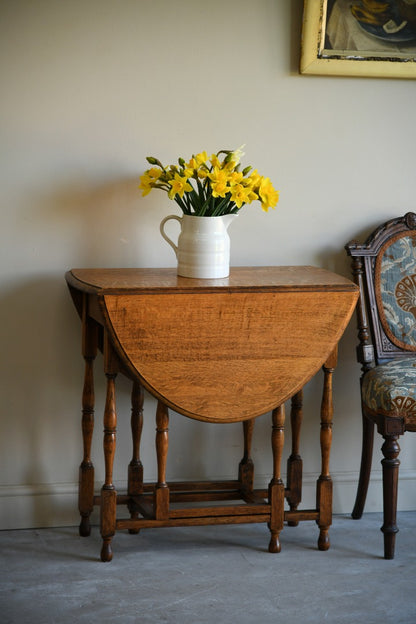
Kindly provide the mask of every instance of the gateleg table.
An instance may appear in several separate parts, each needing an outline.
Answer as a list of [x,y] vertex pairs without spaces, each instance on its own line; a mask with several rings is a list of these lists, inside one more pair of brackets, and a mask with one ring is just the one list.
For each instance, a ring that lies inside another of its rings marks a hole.
[[[280,552],[280,534],[285,521],[294,525],[303,520],[315,520],[319,527],[318,549],[327,550],[330,544],[328,532],[332,521],[332,484],[329,468],[333,411],[332,402],[332,375],[337,361],[337,344],[349,321],[358,298],[358,288],[349,280],[326,270],[309,266],[233,267],[228,278],[212,280],[178,277],[174,269],[72,269],[65,276],[74,303],[82,322],[82,352],[85,362],[82,408],[83,458],[80,468],[79,487],[80,535],[90,535],[90,515],[95,504],[100,504],[101,560],[112,560],[112,537],[122,528],[136,534],[141,528],[154,527],[264,522],[270,529],[269,552]],[[243,422],[244,451],[236,480],[168,483],[166,468],[168,441],[169,408],[187,417],[210,423]],[[324,374],[320,429],[321,473],[317,481],[316,508],[301,510],[302,464],[299,449],[303,387],[322,367]],[[132,418],[133,456],[128,467],[127,494],[117,493],[113,481],[117,418],[115,380],[119,372],[132,379]],[[94,418],[94,361],[98,351],[102,351],[106,381],[106,398],[104,416],[104,443],[105,479],[100,495],[94,495],[94,470],[91,453]],[[251,454],[251,443],[255,418],[268,412],[272,414],[272,465],[270,484],[263,490],[254,488],[254,466]],[[156,430],[157,483],[144,483],[140,447],[143,419],[143,388],[157,399]],[[292,451],[287,464],[287,483],[285,488],[281,474],[285,419],[284,402],[291,398]],[[127,505],[129,518],[118,518],[117,505]]]

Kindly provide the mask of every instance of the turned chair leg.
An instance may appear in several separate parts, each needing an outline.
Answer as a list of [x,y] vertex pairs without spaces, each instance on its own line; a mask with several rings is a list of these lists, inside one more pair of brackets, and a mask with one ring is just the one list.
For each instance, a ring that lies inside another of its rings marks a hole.
[[362,450],[360,472],[357,493],[354,507],[352,513],[352,519],[360,519],[364,509],[368,488],[372,463],[374,432],[374,423],[363,414],[362,419],[363,432],[362,443]]
[[381,462],[382,463],[383,481],[383,526],[380,528],[384,535],[384,559],[394,559],[395,540],[398,530],[396,522],[398,483],[399,468],[400,462],[398,458],[400,451],[400,447],[397,441],[399,435],[384,435],[385,442],[382,447],[384,457]]

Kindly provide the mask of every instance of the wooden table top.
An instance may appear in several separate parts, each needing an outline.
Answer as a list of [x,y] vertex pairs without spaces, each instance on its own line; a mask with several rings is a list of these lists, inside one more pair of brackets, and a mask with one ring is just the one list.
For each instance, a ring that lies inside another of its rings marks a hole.
[[315,290],[323,289],[356,291],[357,287],[348,279],[327,270],[311,266],[269,266],[265,267],[232,267],[228,278],[216,279],[194,279],[178,276],[175,268],[115,268],[71,269],[66,275],[67,283],[83,291],[104,294],[116,293],[128,290],[140,292],[146,292],[162,290],[180,292],[245,289],[268,290],[289,290],[293,288],[308,290]]
[[353,312],[358,296],[358,289],[350,280],[325,270],[309,266],[284,267],[234,267],[227,279],[203,280],[178,277],[175,269],[74,269],[65,275],[72,293],[86,293],[91,299],[91,310],[98,299],[104,325],[121,360],[151,393],[176,411],[192,418],[214,422],[231,422],[252,418],[269,411],[295,394],[317,372],[334,350]]

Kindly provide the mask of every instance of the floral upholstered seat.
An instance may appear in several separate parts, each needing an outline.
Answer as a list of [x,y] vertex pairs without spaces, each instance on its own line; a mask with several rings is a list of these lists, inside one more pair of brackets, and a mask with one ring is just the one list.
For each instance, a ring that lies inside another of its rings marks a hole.
[[363,380],[362,389],[362,399],[367,411],[373,413],[375,417],[379,414],[383,414],[403,419],[406,424],[416,426],[416,356],[415,359],[398,359],[376,367],[368,371]]
[[370,477],[374,431],[374,423],[385,441],[382,447],[384,518],[382,529],[384,535],[384,555],[386,559],[394,558],[395,536],[398,530],[396,525],[397,487],[400,449],[397,438],[407,431],[416,431],[416,214],[408,213],[403,217],[393,219],[383,224],[374,231],[362,246],[354,241],[346,245],[347,252],[352,258],[352,267],[355,280],[361,292],[357,313],[360,344],[357,349],[358,359],[362,366],[361,392],[363,419],[363,444],[359,483],[353,517],[361,517],[364,507]]

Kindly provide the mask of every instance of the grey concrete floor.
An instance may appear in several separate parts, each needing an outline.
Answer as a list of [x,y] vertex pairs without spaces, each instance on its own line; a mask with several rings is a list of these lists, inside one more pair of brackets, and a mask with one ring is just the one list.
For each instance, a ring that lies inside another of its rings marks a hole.
[[0,624],[73,624],[84,623],[139,624],[156,623],[183,624],[269,624],[362,623],[369,624],[416,624],[416,512],[401,512],[398,518],[400,527],[394,560],[388,562],[382,558],[381,514],[367,514],[358,522],[347,516],[335,516],[330,533],[332,547],[325,553],[316,549],[317,527],[313,522],[303,522],[297,527],[286,527],[281,535],[282,552],[274,555],[267,553],[269,535],[266,525],[246,525],[152,529],[142,530],[139,536],[120,531],[113,540],[114,556],[112,563],[102,563],[99,559],[101,542],[98,528],[94,527],[90,538],[80,538],[75,527],[0,532]]

